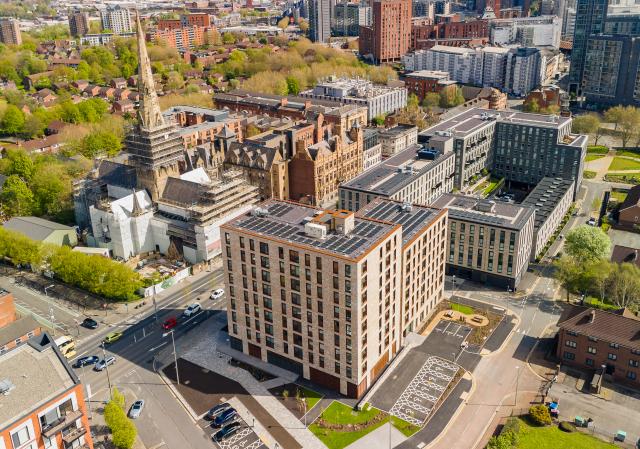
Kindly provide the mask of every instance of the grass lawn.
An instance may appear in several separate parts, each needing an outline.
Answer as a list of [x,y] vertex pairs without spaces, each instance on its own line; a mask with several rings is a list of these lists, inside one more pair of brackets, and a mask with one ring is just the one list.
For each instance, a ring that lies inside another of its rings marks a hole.
[[300,387],[300,391],[306,402],[307,411],[312,409],[322,398],[323,396],[319,393],[313,390],[304,387]]
[[451,309],[467,315],[471,315],[474,314],[474,309],[468,306],[456,303],[450,303]]
[[616,156],[626,156],[634,158],[639,158],[640,160],[640,152],[627,150],[616,150]]
[[636,185],[640,184],[640,172],[632,172],[634,173],[616,174],[609,174],[605,175],[604,180],[611,182],[617,182],[631,184]]
[[604,155],[598,154],[587,154],[585,160],[587,162],[597,160],[604,157]]
[[557,426],[541,427],[531,427],[526,422],[521,420],[520,422],[521,430],[519,434],[519,440],[518,449],[616,449],[618,446],[603,441],[586,434],[579,432],[568,433],[560,430]]
[[[329,449],[342,449],[389,421],[389,417],[383,412],[378,409],[371,407],[367,410],[355,411],[350,407],[339,402],[335,401],[320,415],[323,420],[333,424],[364,424],[384,414],[383,418],[360,430],[347,430],[341,431],[324,428],[316,423],[309,426],[309,430],[315,434]],[[395,417],[391,417],[393,425],[405,435],[409,436],[416,432],[419,428]]]
[[485,189],[484,187],[483,194],[485,196],[487,196],[493,192],[496,188],[500,182],[500,179],[498,179],[491,177],[488,184]]
[[597,174],[595,171],[585,170],[584,169],[583,176],[586,179],[591,179],[595,178]]
[[627,192],[616,191],[612,191],[610,197],[610,198],[616,200],[619,204],[623,203],[627,196]]
[[614,157],[612,162],[609,167],[609,171],[626,170],[640,170],[640,160],[635,160],[622,158],[618,157]]
[[596,145],[592,145],[587,147],[587,153],[590,154],[598,154],[605,155],[609,152],[609,148],[605,146]]

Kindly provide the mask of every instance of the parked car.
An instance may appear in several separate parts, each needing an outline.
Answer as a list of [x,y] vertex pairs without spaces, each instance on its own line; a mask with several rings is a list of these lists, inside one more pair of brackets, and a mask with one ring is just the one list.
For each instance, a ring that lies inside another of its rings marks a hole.
[[596,219],[592,217],[587,221],[587,224],[590,226],[596,226]]
[[165,330],[169,330],[177,326],[178,323],[176,318],[174,317],[170,317],[163,322],[162,327]]
[[234,422],[227,425],[212,435],[212,439],[216,442],[221,442],[235,434],[242,427],[240,422]]
[[227,410],[231,408],[231,406],[229,403],[225,402],[217,405],[213,407],[208,411],[207,416],[208,418],[212,420],[214,419],[222,413]]
[[112,333],[107,334],[104,339],[104,343],[110,344],[118,340],[122,337],[123,333],[121,332],[110,332]]
[[94,329],[98,328],[98,322],[95,320],[91,318],[88,317],[84,319],[81,325],[86,328],[89,329]]
[[132,405],[129,412],[129,417],[132,419],[137,419],[140,415],[144,407],[145,401],[143,400],[136,400]]
[[105,359],[100,360],[95,366],[94,369],[96,371],[101,371],[105,369],[106,367],[111,365],[115,363],[116,359],[114,356],[109,356]]
[[213,423],[213,427],[222,427],[236,421],[238,418],[237,411],[233,408],[229,408],[220,414],[214,419]]
[[183,316],[188,318],[192,316],[193,316],[201,311],[201,307],[199,304],[195,303],[188,306],[183,313]]
[[225,293],[224,289],[220,288],[213,291],[210,297],[210,299],[215,300],[221,298],[224,294]]
[[91,356],[86,356],[78,358],[75,362],[73,366],[77,368],[80,368],[84,366],[93,365],[97,363],[100,359],[98,356],[93,355]]

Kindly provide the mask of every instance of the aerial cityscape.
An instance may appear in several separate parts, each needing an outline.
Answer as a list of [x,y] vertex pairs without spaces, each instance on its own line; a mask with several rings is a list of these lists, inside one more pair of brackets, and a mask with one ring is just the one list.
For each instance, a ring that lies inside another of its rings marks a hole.
[[0,449],[640,449],[640,0],[1,0],[0,5]]

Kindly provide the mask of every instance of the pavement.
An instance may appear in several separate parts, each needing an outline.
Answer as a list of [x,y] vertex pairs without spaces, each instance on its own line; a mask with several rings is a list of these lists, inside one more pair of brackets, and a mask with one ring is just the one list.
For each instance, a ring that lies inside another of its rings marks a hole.
[[344,449],[368,449],[386,447],[396,447],[407,438],[402,433],[389,423],[386,423],[348,446]]

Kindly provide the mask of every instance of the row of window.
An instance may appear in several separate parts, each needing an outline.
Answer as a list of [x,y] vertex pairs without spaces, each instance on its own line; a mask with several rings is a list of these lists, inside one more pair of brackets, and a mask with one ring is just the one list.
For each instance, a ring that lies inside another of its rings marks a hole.
[[[572,361],[576,360],[576,354],[572,352],[564,351],[563,358],[567,360],[572,360]],[[626,377],[630,380],[637,380],[637,373],[633,371],[626,371]],[[595,367],[595,363],[594,359],[589,358],[585,358],[585,365]],[[639,365],[631,365],[636,367]],[[613,354],[609,354],[610,356]]]

